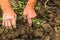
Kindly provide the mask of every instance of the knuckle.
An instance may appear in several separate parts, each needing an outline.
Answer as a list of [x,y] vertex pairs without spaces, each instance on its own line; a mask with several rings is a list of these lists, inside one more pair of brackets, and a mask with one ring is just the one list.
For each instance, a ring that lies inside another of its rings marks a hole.
[[17,14],[14,15],[17,16]]

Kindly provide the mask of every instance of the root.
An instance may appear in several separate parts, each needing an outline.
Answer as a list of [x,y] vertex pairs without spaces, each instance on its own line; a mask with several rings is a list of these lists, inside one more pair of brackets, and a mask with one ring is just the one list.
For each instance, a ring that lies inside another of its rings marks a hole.
[[47,5],[46,5],[49,0],[46,0],[45,4],[44,2],[45,8],[47,8]]

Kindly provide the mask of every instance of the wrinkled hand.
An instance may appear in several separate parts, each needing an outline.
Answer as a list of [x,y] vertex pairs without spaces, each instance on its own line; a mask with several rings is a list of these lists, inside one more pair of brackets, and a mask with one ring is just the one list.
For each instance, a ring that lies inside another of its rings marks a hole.
[[28,20],[28,23],[31,27],[32,22],[32,18],[35,18],[36,16],[35,10],[32,8],[27,8],[29,7],[25,8],[23,14],[24,16],[25,17],[23,18]]
[[14,28],[16,28],[16,21],[17,15],[13,12],[6,12],[4,13],[3,14],[3,20],[2,24],[4,28],[12,30]]

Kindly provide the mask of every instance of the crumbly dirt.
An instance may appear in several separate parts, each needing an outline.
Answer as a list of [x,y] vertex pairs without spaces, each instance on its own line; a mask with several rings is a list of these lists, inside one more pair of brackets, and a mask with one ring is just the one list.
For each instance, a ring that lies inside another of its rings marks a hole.
[[[0,40],[60,40],[60,0],[48,0],[48,2],[46,3],[47,0],[37,0],[37,3],[35,7],[35,10],[37,14],[37,17],[35,18],[43,20],[41,23],[40,27],[37,27],[36,23],[33,23],[31,27],[28,26],[27,23],[23,21],[23,19],[20,20],[17,20],[17,28],[13,30],[8,30],[8,32],[4,32],[4,29],[3,28],[0,28]],[[45,7],[45,6],[47,6]],[[46,3],[46,4],[45,3]]]

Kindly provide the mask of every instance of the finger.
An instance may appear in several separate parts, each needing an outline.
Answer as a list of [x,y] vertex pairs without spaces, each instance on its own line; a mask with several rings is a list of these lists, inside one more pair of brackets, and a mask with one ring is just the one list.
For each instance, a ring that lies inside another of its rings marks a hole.
[[13,28],[16,28],[16,18],[14,19],[12,19],[12,24]]
[[24,22],[27,22],[27,16],[25,15],[23,15]]
[[8,29],[8,25],[7,20],[4,20],[5,24],[4,24],[6,29]]
[[7,22],[8,23],[8,27],[11,31],[13,29],[11,23],[12,25],[11,20],[10,18]]
[[33,17],[32,15],[32,18],[35,18],[36,16],[36,12]]
[[32,24],[32,22],[31,18],[27,18],[29,26],[33,25]]
[[27,16],[25,15],[23,15],[24,20],[28,19],[27,18]]
[[3,20],[2,25],[4,28],[4,22]]

